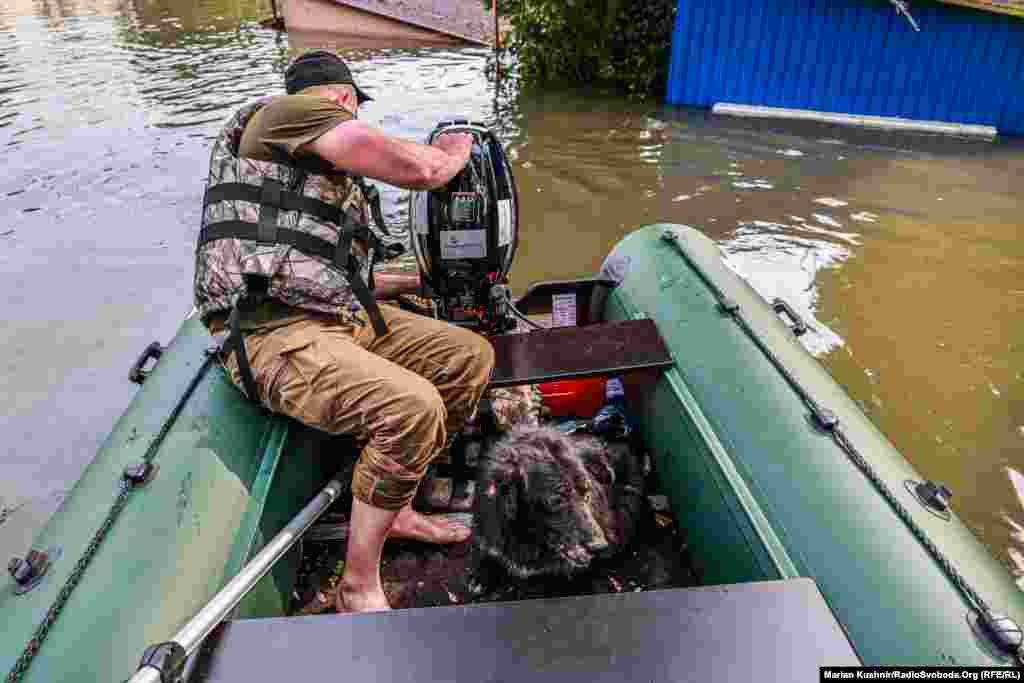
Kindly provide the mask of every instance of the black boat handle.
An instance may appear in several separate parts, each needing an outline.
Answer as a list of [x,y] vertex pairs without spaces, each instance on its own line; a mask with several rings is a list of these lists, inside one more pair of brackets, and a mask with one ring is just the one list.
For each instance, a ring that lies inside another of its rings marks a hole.
[[159,342],[155,341],[149,344],[132,366],[129,372],[129,380],[140,385],[143,383],[151,370],[145,370],[143,369],[147,362],[151,359],[158,361],[162,354],[164,349]]
[[786,302],[780,298],[775,298],[772,302],[772,307],[776,313],[789,318],[792,322],[790,328],[794,335],[799,336],[803,335],[808,331],[808,327],[799,314]]

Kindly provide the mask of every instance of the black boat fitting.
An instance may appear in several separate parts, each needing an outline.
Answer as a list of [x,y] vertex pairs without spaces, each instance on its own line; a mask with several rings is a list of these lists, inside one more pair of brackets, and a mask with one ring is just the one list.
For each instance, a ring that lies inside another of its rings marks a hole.
[[979,614],[979,622],[985,631],[1000,651],[1008,655],[1014,655],[1020,658],[1024,655],[1022,648],[1024,641],[1024,633],[1019,625],[1008,616],[990,613]]
[[122,474],[123,481],[127,484],[129,488],[137,488],[148,484],[154,477],[159,467],[150,461],[141,461],[126,466]]
[[137,672],[141,672],[147,669],[153,669],[160,683],[177,683],[180,679],[180,675],[186,663],[187,653],[180,643],[169,641],[147,647],[142,656]]
[[49,554],[45,552],[31,549],[24,558],[13,557],[9,562],[8,570],[16,585],[14,592],[19,595],[27,592],[39,584],[49,568],[50,562]]
[[915,491],[919,499],[929,507],[937,512],[944,513],[949,512],[949,501],[952,496],[952,492],[949,488],[942,484],[938,484],[929,480],[915,485]]

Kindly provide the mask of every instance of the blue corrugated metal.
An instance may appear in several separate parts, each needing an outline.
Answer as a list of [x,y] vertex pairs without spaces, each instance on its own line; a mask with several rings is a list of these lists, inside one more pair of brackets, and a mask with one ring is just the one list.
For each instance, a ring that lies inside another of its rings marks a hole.
[[917,34],[887,0],[679,0],[672,50],[667,99],[668,103],[707,106],[723,102],[992,125],[1005,134],[1024,134],[1024,19],[930,2],[914,2],[911,10],[922,31]]

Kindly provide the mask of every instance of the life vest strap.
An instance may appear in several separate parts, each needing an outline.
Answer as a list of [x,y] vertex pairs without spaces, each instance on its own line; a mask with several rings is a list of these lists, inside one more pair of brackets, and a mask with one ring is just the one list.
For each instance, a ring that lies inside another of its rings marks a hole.
[[[302,231],[285,228],[277,228],[275,243],[296,248],[304,254],[319,257],[336,264],[338,245],[315,235]],[[260,238],[260,224],[245,221],[229,220],[208,224],[200,230],[199,245],[223,239],[235,239],[262,242]],[[366,228],[366,235],[359,235],[357,230],[343,228],[340,235],[347,235],[349,241],[354,235],[363,238],[374,248],[384,248],[377,237]],[[347,258],[338,265],[342,268],[347,267],[348,262]]]
[[353,293],[366,312],[377,337],[383,336],[389,332],[373,294],[371,290],[363,280],[356,272],[349,275],[349,282]]
[[[338,225],[346,223],[346,215],[336,206],[295,192],[287,191],[279,181],[268,178],[263,180],[261,186],[243,183],[222,183],[209,188],[205,196],[207,204],[224,201],[245,201],[261,205],[261,215],[272,213],[276,222],[276,211],[266,211],[266,207],[287,211],[300,211],[311,215],[322,221]],[[354,179],[367,201],[372,219],[385,236],[391,236],[383,217],[379,190],[374,186],[366,184],[362,178]]]
[[379,190],[375,186],[366,184],[365,180],[361,177],[353,177],[354,181],[361,190],[369,206],[372,218],[383,234],[390,237],[391,235],[384,220],[381,206],[381,202]]
[[[339,243],[335,244],[309,233],[285,228],[277,228],[275,243],[296,248],[304,254],[319,257],[332,263],[335,268],[345,273],[356,299],[365,309],[376,334],[382,336],[387,333],[387,328],[371,290],[363,280],[355,267],[348,250],[341,251],[342,242],[350,241],[356,230],[342,228],[339,234]],[[261,225],[242,221],[223,221],[207,225],[200,232],[199,245],[222,239],[258,240]],[[366,239],[375,252],[381,250],[388,254],[388,250],[369,229],[363,229]]]
[[257,238],[260,243],[272,243],[277,242],[278,226],[278,215],[284,194],[284,186],[279,182],[269,178],[264,180],[260,192],[260,196]]
[[246,352],[244,337],[241,332],[238,306],[234,306],[229,317],[229,335],[223,346],[224,351],[228,353],[234,352],[237,364],[246,396],[252,401],[259,402],[259,396],[257,387]]
[[[283,190],[283,185],[277,181],[266,178],[261,186],[239,183],[222,183],[209,188],[206,194],[206,204],[224,201],[245,201],[265,206],[269,205],[285,211],[300,211],[311,215],[320,220],[334,224],[342,224],[343,220],[342,212],[338,207],[307,196]],[[268,192],[266,188],[275,186],[279,188],[279,193],[272,190]]]

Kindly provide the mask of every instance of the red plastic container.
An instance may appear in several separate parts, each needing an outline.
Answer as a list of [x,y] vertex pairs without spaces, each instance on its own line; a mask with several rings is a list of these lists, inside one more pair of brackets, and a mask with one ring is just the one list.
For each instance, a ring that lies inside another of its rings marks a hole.
[[580,418],[588,418],[592,416],[604,405],[606,398],[606,378],[602,377],[566,380],[538,384],[543,397],[544,404],[549,408],[553,417],[572,416]]

